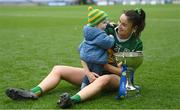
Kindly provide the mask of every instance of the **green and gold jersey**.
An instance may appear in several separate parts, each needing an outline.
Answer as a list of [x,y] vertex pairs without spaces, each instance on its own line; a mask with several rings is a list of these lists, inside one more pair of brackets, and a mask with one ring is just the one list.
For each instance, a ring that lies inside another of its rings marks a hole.
[[108,50],[109,56],[109,62],[112,63],[113,61],[112,59],[113,53],[122,52],[130,52],[141,51],[143,50],[143,46],[142,41],[139,39],[140,38],[134,35],[136,34],[132,33],[131,36],[130,35],[129,39],[123,40],[120,39],[117,34],[117,30],[116,25],[112,25],[114,26],[108,24],[105,30],[108,35],[113,35],[115,39],[115,41],[114,46],[110,49]]
[[132,34],[129,39],[128,39],[125,41],[120,40],[117,36],[117,35],[113,38],[115,38],[115,43],[113,47],[112,48],[113,52],[117,53],[118,52],[129,52],[142,51],[143,47],[142,42],[139,38],[138,36],[137,38],[133,32]]

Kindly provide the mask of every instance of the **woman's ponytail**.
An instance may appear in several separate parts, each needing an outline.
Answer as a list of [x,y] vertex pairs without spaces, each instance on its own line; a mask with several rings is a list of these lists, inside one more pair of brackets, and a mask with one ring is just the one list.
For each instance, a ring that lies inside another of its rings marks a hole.
[[139,34],[144,30],[145,24],[145,18],[146,16],[144,10],[140,9],[136,9],[136,11],[140,17],[139,22],[137,25],[138,26],[136,32],[137,35],[141,35]]
[[141,9],[138,8],[134,10],[128,10],[124,11],[124,13],[128,18],[128,20],[132,21],[134,27],[137,26],[136,31],[135,32],[136,36],[140,36],[141,32],[144,30],[145,26],[145,21],[146,15],[144,10],[140,8]]

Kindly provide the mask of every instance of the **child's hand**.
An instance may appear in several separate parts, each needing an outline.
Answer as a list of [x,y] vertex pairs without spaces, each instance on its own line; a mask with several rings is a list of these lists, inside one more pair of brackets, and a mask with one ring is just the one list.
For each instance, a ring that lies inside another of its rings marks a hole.
[[110,22],[108,23],[112,26],[116,24],[115,22]]
[[117,24],[114,22],[109,22],[110,26],[117,27]]
[[124,62],[121,62],[117,64],[117,67],[121,68],[123,63]]
[[110,34],[109,37],[114,38],[114,36]]
[[86,73],[86,74],[88,78],[90,83],[91,83],[99,77],[99,75],[94,72],[90,72]]

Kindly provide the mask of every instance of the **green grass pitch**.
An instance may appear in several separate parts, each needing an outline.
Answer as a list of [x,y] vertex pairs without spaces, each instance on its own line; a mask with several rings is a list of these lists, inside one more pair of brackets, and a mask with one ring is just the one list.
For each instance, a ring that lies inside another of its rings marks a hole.
[[[64,81],[53,90],[45,94],[36,101],[13,101],[6,97],[4,92],[6,88],[11,87],[30,89],[38,84],[50,71],[54,65],[67,65],[81,67],[80,62],[79,55],[77,51],[78,46],[82,39],[82,28],[87,22],[87,6],[72,6],[62,7],[30,6],[0,6],[0,109],[58,109],[56,102],[60,94],[67,91],[72,94],[76,93],[79,89],[79,87],[74,86]],[[110,20],[117,22],[119,16],[124,9],[133,9],[137,7],[142,7],[146,12],[147,16],[146,23],[146,27],[141,37],[144,44],[144,63],[137,69],[135,77],[135,83],[141,86],[142,90],[140,97],[135,97],[124,100],[115,100],[114,98],[117,94],[117,92],[107,93],[103,93],[92,99],[74,106],[73,108],[78,109],[125,109],[180,109],[180,50],[180,5],[158,5],[128,6],[117,5],[113,6],[97,7],[108,12]]]

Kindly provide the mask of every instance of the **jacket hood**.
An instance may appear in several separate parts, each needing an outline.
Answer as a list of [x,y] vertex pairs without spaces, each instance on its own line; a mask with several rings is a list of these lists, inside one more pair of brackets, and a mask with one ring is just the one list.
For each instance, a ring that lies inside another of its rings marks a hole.
[[84,25],[83,32],[85,40],[90,41],[91,41],[96,38],[96,35],[97,37],[100,33],[104,32],[100,29],[95,27],[93,27],[86,25],[85,27]]

